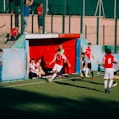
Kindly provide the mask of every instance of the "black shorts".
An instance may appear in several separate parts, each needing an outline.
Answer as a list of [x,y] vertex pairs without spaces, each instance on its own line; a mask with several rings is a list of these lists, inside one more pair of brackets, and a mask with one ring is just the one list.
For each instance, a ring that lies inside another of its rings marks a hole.
[[29,78],[32,79],[33,77],[37,77],[37,74],[35,73],[30,72],[29,74]]
[[114,74],[114,76],[117,75],[117,71],[115,71]]
[[92,64],[90,63],[89,62],[87,66],[90,70],[92,68]]

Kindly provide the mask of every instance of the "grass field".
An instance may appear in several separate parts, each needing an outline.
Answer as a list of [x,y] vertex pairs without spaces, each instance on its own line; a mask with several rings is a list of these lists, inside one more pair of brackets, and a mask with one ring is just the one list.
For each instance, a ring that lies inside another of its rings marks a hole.
[[[96,118],[94,119],[100,118],[107,119],[111,118],[112,119],[119,118],[118,114],[119,112],[119,85],[111,89],[111,93],[110,94],[104,93],[103,80],[103,75],[99,75],[95,77],[95,80],[90,79],[92,78],[87,78],[83,80],[80,79],[79,75],[68,75],[70,76],[63,78],[65,79],[60,79],[56,78],[52,83],[48,83],[47,81],[43,79],[29,80],[13,82],[0,83],[0,115],[1,119],[7,118],[16,119],[30,119],[52,118],[55,119],[60,118],[60,119],[64,118],[66,119],[71,118],[75,119],[86,118]],[[119,84],[119,80],[117,80],[118,85]]]

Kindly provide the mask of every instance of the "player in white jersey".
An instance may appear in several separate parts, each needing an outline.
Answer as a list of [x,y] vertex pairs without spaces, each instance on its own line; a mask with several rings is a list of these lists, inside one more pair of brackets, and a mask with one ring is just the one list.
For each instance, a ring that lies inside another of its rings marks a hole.
[[[117,62],[113,62],[113,68],[114,74],[114,78],[115,79],[119,79],[119,76],[117,76],[117,72],[119,71],[119,66]],[[117,86],[117,82],[114,80],[113,82],[112,88],[113,87]]]
[[39,74],[39,70],[40,69],[36,68],[35,59],[31,59],[30,61],[29,68],[29,75],[30,79],[33,79],[37,77],[40,78],[41,76],[40,72]]
[[86,57],[84,52],[82,52],[81,55],[81,60],[80,58],[81,64],[81,77],[84,79],[86,77],[85,73],[88,67],[87,66],[88,61],[87,57]]

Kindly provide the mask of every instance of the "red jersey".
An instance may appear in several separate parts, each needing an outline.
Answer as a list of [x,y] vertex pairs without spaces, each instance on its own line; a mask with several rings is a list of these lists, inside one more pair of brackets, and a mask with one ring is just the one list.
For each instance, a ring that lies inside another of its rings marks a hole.
[[113,68],[114,56],[110,54],[106,54],[103,59],[105,64],[104,67],[107,68]]
[[85,49],[85,55],[89,60],[91,57],[91,55],[92,49],[88,47]]
[[15,36],[13,37],[17,36],[18,32],[18,29],[14,28],[12,28],[11,31],[11,36]]
[[38,6],[37,8],[37,12],[40,13],[38,15],[42,16],[43,12],[42,14],[43,10],[43,7],[42,6]]
[[64,62],[65,58],[66,59],[65,55],[61,54],[56,54],[54,58],[57,65],[58,64],[63,66]]

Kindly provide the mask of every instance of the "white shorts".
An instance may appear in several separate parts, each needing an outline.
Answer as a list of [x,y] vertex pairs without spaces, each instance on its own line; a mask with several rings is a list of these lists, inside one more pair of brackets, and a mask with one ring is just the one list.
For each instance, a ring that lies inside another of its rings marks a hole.
[[53,71],[57,71],[60,72],[63,67],[62,65],[55,64],[53,68]]
[[104,75],[104,79],[113,79],[114,77],[114,73],[113,68],[106,68],[105,71]]

